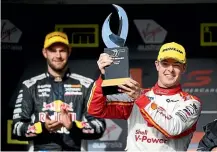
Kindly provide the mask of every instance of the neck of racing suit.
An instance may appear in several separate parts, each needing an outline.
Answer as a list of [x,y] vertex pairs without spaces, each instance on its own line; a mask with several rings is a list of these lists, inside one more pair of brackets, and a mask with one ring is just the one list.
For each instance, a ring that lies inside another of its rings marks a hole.
[[173,95],[178,93],[182,91],[181,85],[180,84],[177,86],[173,88],[163,88],[159,87],[159,86],[156,82],[155,86],[152,87],[152,91],[153,90],[155,94],[160,95]]

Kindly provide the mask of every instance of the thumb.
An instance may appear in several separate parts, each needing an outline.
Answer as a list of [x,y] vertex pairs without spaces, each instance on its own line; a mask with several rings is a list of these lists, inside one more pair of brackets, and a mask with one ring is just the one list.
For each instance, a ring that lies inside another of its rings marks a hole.
[[103,69],[101,69],[101,74],[105,74],[105,70]]
[[61,106],[61,114],[67,114],[68,112],[67,108],[65,106]]
[[72,116],[69,112],[68,115],[69,118],[71,122],[72,120]]

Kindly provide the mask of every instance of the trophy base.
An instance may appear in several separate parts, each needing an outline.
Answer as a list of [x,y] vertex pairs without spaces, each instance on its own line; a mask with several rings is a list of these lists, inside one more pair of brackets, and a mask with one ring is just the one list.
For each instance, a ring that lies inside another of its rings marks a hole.
[[109,95],[114,94],[121,93],[123,92],[119,92],[118,89],[119,89],[118,85],[122,85],[126,83],[124,82],[130,78],[115,78],[117,79],[113,79],[103,80],[101,87],[102,85],[103,94],[105,95]]
[[115,86],[123,84],[125,84],[125,81],[129,79],[130,78],[115,78],[117,79],[113,79],[103,80],[101,87],[102,85],[102,87]]

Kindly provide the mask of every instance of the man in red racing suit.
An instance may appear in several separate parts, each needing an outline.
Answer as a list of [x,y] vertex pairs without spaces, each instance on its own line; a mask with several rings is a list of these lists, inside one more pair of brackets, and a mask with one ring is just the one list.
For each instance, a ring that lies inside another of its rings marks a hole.
[[[183,92],[180,83],[180,78],[186,67],[186,60],[185,49],[179,44],[172,42],[163,45],[160,50],[157,61],[155,63],[158,74],[158,81],[152,88],[141,90],[139,84],[135,81],[129,78],[125,85],[119,85],[120,90],[119,91],[125,94],[110,95],[104,96],[101,85],[103,80],[101,76],[96,82],[93,87],[91,99],[88,104],[88,113],[94,116],[102,118],[119,119],[123,119],[128,120],[128,134],[126,151],[185,151],[187,150],[193,134],[196,128],[196,125],[201,112],[201,104],[198,98],[191,95],[185,92]],[[104,74],[104,67],[110,65],[113,59],[106,54],[101,54],[98,64],[102,74]]]

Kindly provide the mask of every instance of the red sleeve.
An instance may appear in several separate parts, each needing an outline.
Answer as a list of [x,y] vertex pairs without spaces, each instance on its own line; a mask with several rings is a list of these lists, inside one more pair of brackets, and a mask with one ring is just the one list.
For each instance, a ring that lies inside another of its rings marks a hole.
[[[103,93],[101,85],[103,80],[102,80],[101,76],[94,84],[90,95],[87,107],[88,107],[88,113],[96,117],[112,119],[128,119],[132,110],[133,104],[133,102],[126,101],[126,96],[124,97],[121,95],[119,95],[113,99],[117,99],[117,101],[109,101],[109,99],[105,96],[103,96]],[[109,98],[111,99],[113,98]]]

